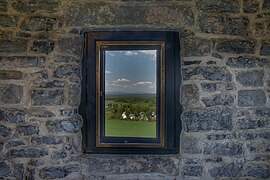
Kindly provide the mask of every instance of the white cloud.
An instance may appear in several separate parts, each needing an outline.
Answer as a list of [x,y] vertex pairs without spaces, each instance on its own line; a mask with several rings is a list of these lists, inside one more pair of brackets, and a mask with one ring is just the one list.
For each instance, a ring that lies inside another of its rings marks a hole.
[[110,74],[112,72],[110,71],[105,71],[105,74]]
[[134,86],[141,85],[152,85],[152,82],[148,81],[141,81],[133,84]]
[[116,55],[112,52],[107,52],[109,56],[114,56]]
[[131,56],[138,55],[138,52],[134,51],[125,51],[125,55],[127,56]]
[[139,52],[144,54],[148,56],[149,56],[153,57],[151,58],[154,62],[156,59],[157,53],[156,55],[157,51],[158,50],[140,50]]
[[123,78],[121,78],[119,79],[112,81],[116,83],[119,82],[129,82],[130,80]]

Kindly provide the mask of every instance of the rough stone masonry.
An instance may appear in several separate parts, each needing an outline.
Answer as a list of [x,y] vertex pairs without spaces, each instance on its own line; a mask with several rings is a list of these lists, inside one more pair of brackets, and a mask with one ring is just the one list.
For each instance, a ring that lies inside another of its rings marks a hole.
[[[270,0],[0,0],[0,179],[105,179],[109,180],[144,179],[160,180],[187,179],[270,179],[270,23]],[[181,72],[183,81],[180,101],[183,107],[183,113],[178,119],[182,124],[180,155],[86,155],[81,152],[81,129],[83,122],[77,111],[80,100],[81,65],[84,39],[82,33],[94,30],[169,30],[180,31]]]

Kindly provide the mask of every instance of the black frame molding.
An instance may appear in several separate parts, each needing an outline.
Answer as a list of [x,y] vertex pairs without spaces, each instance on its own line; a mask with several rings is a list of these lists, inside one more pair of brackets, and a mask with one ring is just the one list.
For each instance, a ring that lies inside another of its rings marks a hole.
[[[180,102],[181,66],[180,61],[179,32],[153,31],[99,31],[97,32],[91,32],[85,33],[85,45],[84,56],[82,64],[82,73],[83,77],[82,80],[81,103],[79,111],[84,120],[83,130],[82,128],[83,136],[83,151],[86,153],[94,153],[98,154],[103,153],[126,154],[174,154],[179,153],[181,125],[180,117],[182,109]],[[119,41],[123,42],[154,41],[165,42],[165,101],[164,130],[164,146],[160,147],[149,146],[141,147],[135,144],[129,147],[124,146],[122,147],[98,147],[96,143],[97,131],[97,126],[96,122],[97,116],[97,104],[96,106],[97,94],[96,87],[98,83],[96,79],[96,58],[97,54],[96,43],[98,41]]]

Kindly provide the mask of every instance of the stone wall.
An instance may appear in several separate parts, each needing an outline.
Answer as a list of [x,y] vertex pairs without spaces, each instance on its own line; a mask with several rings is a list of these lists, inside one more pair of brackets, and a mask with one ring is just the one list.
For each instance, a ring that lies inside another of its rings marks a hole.
[[[230,179],[254,179],[270,177],[270,70],[270,0],[99,0],[0,0],[0,179],[116,179]],[[79,117],[77,109],[80,102],[80,66],[82,59],[83,33],[92,30],[170,30],[179,31],[181,39],[181,58],[183,83],[181,89],[181,103],[184,109],[181,119],[183,127],[181,135],[181,147],[179,155],[138,155],[134,156],[122,155],[86,155],[81,152],[81,129],[83,120]]]

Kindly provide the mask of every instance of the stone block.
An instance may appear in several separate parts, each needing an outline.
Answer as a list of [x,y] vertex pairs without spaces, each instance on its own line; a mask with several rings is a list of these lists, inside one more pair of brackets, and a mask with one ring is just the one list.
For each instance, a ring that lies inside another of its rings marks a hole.
[[184,61],[184,66],[197,65],[201,63],[201,61]]
[[26,121],[28,117],[27,113],[23,110],[21,110],[10,108],[2,108],[0,111],[0,122],[1,120],[6,121],[12,123],[19,123],[24,122]]
[[183,79],[186,80],[193,80],[193,79],[197,80],[201,80],[220,81],[231,81],[232,77],[230,73],[226,68],[222,67],[203,66],[201,67],[195,67],[183,68]]
[[54,26],[56,22],[56,18],[45,17],[39,16],[33,16],[27,19],[24,19],[22,23],[20,28],[23,30],[28,31],[52,31]]
[[0,30],[0,38],[4,40],[8,40],[9,39],[12,37],[12,32],[10,31],[4,31]]
[[266,108],[268,109],[259,109],[255,110],[255,112],[256,116],[264,118],[269,118],[270,116],[270,108]]
[[255,70],[253,71],[241,71],[236,73],[236,81],[243,85],[243,86],[250,87],[256,87],[263,86],[263,81],[264,73],[263,71]]
[[215,94],[217,95],[213,95],[209,97],[206,97],[202,98],[202,102],[204,103],[206,107],[218,106],[220,105],[225,106],[229,106],[233,105],[234,101],[235,98],[232,95],[228,94]]
[[196,4],[198,8],[204,11],[213,12],[217,12],[221,13],[225,12],[234,13],[239,13],[240,11],[240,4],[238,0],[214,0],[216,1],[210,0],[196,0]]
[[61,55],[54,57],[54,59],[55,63],[56,62],[71,63],[80,64],[80,60],[81,59],[70,56]]
[[245,68],[262,67],[270,67],[270,60],[258,58],[251,56],[238,56],[240,57],[233,58],[229,58],[226,64],[231,67],[234,68]]
[[66,158],[67,157],[67,153],[65,151],[61,150],[59,151],[53,151],[51,155],[51,158],[55,160],[62,159]]
[[10,136],[13,132],[14,131],[10,128],[4,125],[1,125],[0,123],[0,137],[6,137]]
[[11,173],[11,169],[7,163],[5,162],[0,162],[0,177],[6,177],[10,175]]
[[31,147],[31,148],[15,149],[10,150],[7,154],[8,157],[13,158],[38,158],[48,155],[48,150],[44,148],[37,148]]
[[184,166],[183,169],[183,175],[186,176],[194,176],[199,177],[197,176],[202,176],[203,174],[204,167],[202,166]]
[[270,149],[270,147],[269,149],[270,145],[269,138],[265,140],[259,140],[259,139],[256,141],[250,141],[246,142],[246,151],[249,153],[268,153]]
[[244,17],[238,18],[234,18],[230,17],[227,15],[216,15],[204,13],[201,13],[199,16],[198,21],[199,22],[198,24],[200,31],[201,32],[205,33],[220,34],[237,35],[242,36],[246,36],[247,34],[247,27],[249,23],[249,21],[248,19]]
[[63,65],[58,67],[54,72],[54,77],[60,78],[69,77],[80,77],[80,70],[79,66],[67,64],[68,65]]
[[256,13],[259,9],[259,4],[257,0],[244,0],[243,3],[243,9],[245,13]]
[[186,111],[182,114],[182,118],[185,130],[185,131],[190,132],[210,131],[211,130],[228,130],[232,129],[232,110],[228,108],[215,108],[211,109],[193,110]]
[[36,87],[45,88],[59,88],[64,87],[66,83],[65,81],[55,80],[47,80],[49,81],[43,81],[37,82],[33,85]]
[[0,0],[0,12],[7,12],[8,10],[8,1],[4,0]]
[[256,163],[252,164],[251,163],[245,166],[247,166],[246,168],[247,174],[245,175],[257,178],[262,178],[267,179],[265,178],[270,178],[270,168],[269,164],[254,164]]
[[59,12],[60,0],[40,0],[38,1],[34,0],[30,0],[26,2],[23,0],[17,0],[12,3],[12,7],[17,11],[23,13],[30,14],[38,12],[49,12],[53,13],[54,12]]
[[89,174],[121,174],[125,175],[130,173],[134,174],[145,173],[157,173],[169,175],[173,176],[177,176],[179,173],[179,165],[180,161],[178,156],[169,156],[137,155],[117,155],[113,156],[109,155],[96,155],[92,156],[85,156],[81,160],[82,170],[82,174],[88,175]]
[[266,56],[270,56],[270,42],[263,42],[263,43],[260,50],[260,55]]
[[0,140],[0,152],[3,150],[4,146],[4,142],[1,142]]
[[200,139],[196,137],[184,135],[182,141],[183,139],[182,144],[182,150],[184,153],[191,154],[198,154],[202,153],[202,148],[200,146]]
[[38,126],[30,125],[20,125],[22,126],[18,126],[18,131],[20,135],[25,135],[23,136],[32,135],[38,135],[39,133],[39,128]]
[[0,103],[5,104],[19,104],[21,102],[23,94],[23,87],[21,85],[9,84],[1,84],[0,87]]
[[188,38],[190,39],[185,39],[184,42],[183,46],[184,54],[185,57],[196,56],[205,56],[210,55],[211,51],[211,42],[210,40],[202,39],[196,39]]
[[9,40],[0,40],[0,52],[13,53],[17,53],[26,52],[27,50],[27,42],[22,40],[15,40],[17,41]]
[[3,15],[5,14],[0,14],[0,27],[16,27],[16,25],[18,18],[13,16]]
[[82,119],[78,116],[75,117],[63,120],[49,120],[46,124],[47,127],[50,132],[61,133],[75,133],[79,131],[82,126]]
[[34,41],[32,48],[31,46],[31,51],[39,53],[43,53],[48,54],[50,53],[54,50],[55,42],[51,40],[44,41],[43,39],[43,41],[37,40],[39,41]]
[[0,66],[4,68],[17,68],[15,67],[21,68],[38,67],[40,68],[45,66],[46,62],[46,58],[43,56],[39,56],[35,57],[31,56],[0,56]]
[[198,87],[194,84],[186,84],[181,87],[181,101],[183,105],[197,106],[196,105],[198,104],[199,100],[199,91]]
[[243,107],[261,106],[265,105],[266,101],[266,96],[263,90],[259,89],[260,90],[242,90],[238,91],[238,106]]
[[207,92],[211,92],[220,91],[225,92],[230,91],[235,89],[235,85],[232,83],[201,83],[201,87],[203,91]]
[[216,143],[212,145],[206,144],[203,151],[205,155],[210,155],[227,156],[233,156],[242,155],[244,153],[243,148],[241,144],[230,142],[232,143],[226,142]]
[[0,80],[7,80],[14,79],[18,80],[19,79],[23,79],[23,73],[21,71],[7,70],[0,70]]
[[21,32],[16,32],[16,36],[19,37],[29,39],[33,36],[29,33]]
[[231,163],[225,164],[221,166],[214,167],[208,170],[209,174],[213,177],[241,177],[243,174],[243,163],[237,162],[233,162]]
[[31,139],[31,143],[37,145],[54,145],[63,144],[64,142],[64,138],[62,137],[47,136],[43,136],[41,137],[32,137]]
[[40,107],[42,108],[31,108],[28,112],[30,116],[45,118],[47,118],[54,117],[55,115],[53,111],[45,109],[46,108]]
[[243,53],[252,54],[255,52],[255,48],[256,44],[255,41],[249,40],[221,40],[217,42],[215,49],[219,52],[233,54],[239,54]]
[[14,164],[14,168],[12,176],[16,177],[17,179],[22,180],[24,175],[24,164],[20,163],[18,164]]
[[7,142],[5,147],[8,148],[13,147],[17,147],[22,145],[26,145],[25,144],[23,141],[19,140],[13,140],[15,141],[11,141]]
[[62,90],[32,90],[31,95],[32,101],[32,105],[36,106],[40,106],[45,105],[45,106],[58,105],[62,105],[64,102],[64,91]]
[[39,174],[40,178],[45,179],[49,179],[64,178],[70,174],[75,172],[79,172],[80,170],[80,169],[79,165],[67,165],[69,166],[53,167],[45,167],[41,169]]

